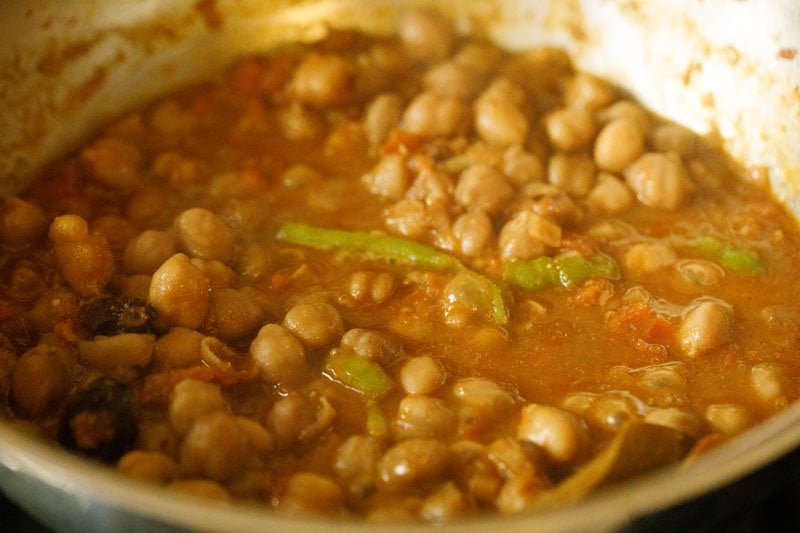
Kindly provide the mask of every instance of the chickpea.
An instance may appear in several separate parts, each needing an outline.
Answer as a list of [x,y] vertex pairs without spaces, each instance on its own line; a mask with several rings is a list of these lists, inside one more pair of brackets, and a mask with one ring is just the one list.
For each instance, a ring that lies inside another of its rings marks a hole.
[[366,496],[375,488],[377,464],[385,451],[385,446],[382,440],[372,436],[352,435],[345,440],[336,450],[333,466],[339,480],[348,488],[350,493],[359,496]]
[[291,392],[277,400],[266,416],[266,427],[275,438],[276,445],[284,449],[296,443],[307,445],[319,436],[328,431],[335,418],[336,414],[329,402],[324,396],[320,396],[316,403],[295,392]]
[[78,352],[82,361],[89,366],[99,369],[108,371],[117,368],[129,368],[136,367],[143,368],[149,364],[153,355],[155,343],[155,336],[151,334],[124,333],[119,335],[107,336],[96,336],[90,340],[78,342]]
[[464,207],[484,211],[488,214],[495,214],[503,208],[513,195],[513,189],[503,174],[494,168],[486,165],[472,165],[461,173],[455,191],[455,198]]
[[43,236],[47,230],[47,217],[45,213],[39,206],[15,196],[11,196],[5,199],[0,210],[0,241],[14,247],[18,247],[31,244]]
[[151,275],[168,259],[177,252],[175,239],[169,233],[155,230],[146,230],[131,240],[126,246],[122,256],[122,263],[126,272],[130,274],[144,274]]
[[276,324],[267,324],[261,328],[256,337],[252,342],[249,349],[250,353],[260,367],[264,379],[269,383],[287,385],[297,384],[305,378],[308,370],[308,364],[303,346],[286,328]]
[[347,294],[355,303],[372,306],[384,304],[390,299],[395,290],[397,283],[394,275],[388,272],[359,271],[352,274],[348,281]]
[[714,429],[728,435],[734,435],[742,432],[751,426],[754,422],[752,414],[743,406],[735,404],[712,404],[706,409],[705,418]]
[[611,104],[616,97],[616,90],[606,81],[594,75],[580,72],[572,76],[567,82],[564,91],[564,99],[568,106],[573,107],[585,107],[592,110],[603,108]]
[[222,339],[229,342],[236,342],[252,337],[265,322],[265,314],[255,301],[244,292],[234,289],[219,289],[211,291],[210,296],[208,316]]
[[614,172],[620,172],[636,159],[642,155],[645,147],[644,134],[637,123],[629,118],[619,118],[611,121],[604,126],[597,136],[594,147],[594,158],[598,166],[602,169]]
[[51,408],[66,397],[69,390],[69,376],[61,361],[55,354],[53,349],[43,344],[38,344],[21,355],[14,366],[11,374],[10,395],[19,411],[26,416],[34,418],[43,416],[49,413]]
[[191,428],[199,417],[205,414],[225,410],[226,404],[220,389],[217,385],[192,379],[184,379],[175,386],[170,396],[169,413],[169,419],[174,432],[181,436],[186,434]]
[[364,117],[364,128],[367,134],[367,138],[372,146],[376,146],[386,140],[390,133],[400,122],[403,112],[403,100],[399,95],[392,93],[383,93],[374,98],[371,103],[367,106]]
[[599,124],[605,124],[619,118],[625,118],[630,119],[637,124],[642,132],[649,131],[651,123],[650,117],[647,111],[640,105],[634,102],[626,100],[621,100],[609,106],[598,111],[597,116]]
[[401,343],[393,337],[387,334],[377,331],[360,328],[354,328],[343,334],[340,341],[341,345],[350,349],[357,355],[384,365],[390,364],[397,359],[403,354],[403,348]]
[[242,473],[252,452],[248,437],[234,416],[219,410],[197,416],[183,439],[180,451],[180,460],[182,471],[190,475],[202,476],[221,482],[229,481]]
[[424,84],[426,89],[445,96],[450,96],[466,100],[473,98],[479,91],[484,80],[481,75],[464,64],[454,61],[444,61],[429,69],[424,77]]
[[586,197],[586,203],[595,210],[602,213],[613,214],[618,214],[626,211],[632,206],[634,199],[633,193],[624,182],[612,174],[605,172],[599,172],[596,177],[596,183],[588,193]]
[[534,404],[529,404],[522,409],[521,417],[517,427],[517,438],[535,443],[542,447],[553,462],[560,463],[568,463],[580,457],[586,450],[588,443],[588,435],[585,425],[579,418],[572,414],[553,407]]
[[412,10],[405,14],[400,21],[398,33],[407,53],[414,58],[422,60],[442,60],[451,55],[455,40],[455,35],[452,25],[442,16],[437,12],[426,10]]
[[511,100],[490,94],[484,94],[476,100],[473,108],[475,129],[483,140],[491,144],[504,147],[508,146],[524,144],[527,139],[530,128],[527,116],[523,110]]
[[399,442],[387,450],[378,463],[377,469],[380,482],[388,490],[394,492],[401,491],[439,479],[448,469],[451,459],[450,450],[438,440],[425,438],[411,438]]
[[503,172],[512,183],[518,186],[524,185],[528,183],[543,181],[545,174],[545,169],[539,157],[525,150],[521,146],[515,145],[510,147],[503,153]]
[[627,270],[635,276],[639,276],[651,274],[668,267],[674,265],[677,260],[677,256],[671,247],[660,242],[646,242],[634,244],[625,253],[623,261]]
[[99,235],[89,234],[87,221],[76,215],[63,215],[55,218],[50,227],[49,236],[54,245],[55,261],[59,271],[71,288],[81,296],[87,297],[99,295],[110,280],[114,273],[115,262],[113,252],[107,240]]
[[336,308],[326,302],[314,302],[297,304],[287,311],[283,321],[283,326],[297,337],[303,343],[308,346],[317,348],[329,345],[340,337],[344,330],[341,316]]
[[502,62],[503,56],[502,52],[494,46],[480,42],[468,42],[454,55],[453,60],[456,64],[462,65],[477,73],[484,75],[488,75],[497,69],[498,65]]
[[404,364],[400,371],[399,381],[403,389],[410,395],[422,395],[431,394],[437,391],[445,381],[446,377],[446,373],[439,362],[431,356],[418,356],[410,359]]
[[90,146],[85,148],[81,152],[80,157],[91,169],[90,176],[99,183],[118,189],[130,189],[135,187],[139,181],[143,159],[142,155],[136,146],[124,140],[112,137],[103,137]]
[[596,131],[596,125],[592,114],[585,107],[569,107],[550,112],[544,117],[544,125],[551,143],[559,150],[570,152],[580,150],[588,147],[594,138]]
[[695,147],[698,142],[697,135],[687,128],[678,124],[671,123],[667,123],[654,128],[651,133],[651,143],[656,150],[662,152],[674,152],[683,157],[691,156],[695,152]]
[[462,406],[461,411],[461,418],[471,420],[481,425],[492,423],[507,415],[515,403],[513,396],[493,381],[482,378],[462,378],[455,383],[452,388],[453,395]]
[[453,233],[458,241],[461,253],[469,257],[476,257],[487,247],[493,236],[493,228],[491,220],[487,214],[483,211],[469,211],[459,216],[453,224]]
[[364,181],[371,193],[387,200],[399,200],[405,195],[406,191],[410,185],[410,179],[406,164],[406,159],[400,154],[395,153],[384,156],[370,172],[364,175]]
[[156,368],[178,368],[191,366],[201,362],[200,348],[204,335],[197,331],[179,326],[170,329],[167,333],[158,337],[155,343],[153,358]]
[[678,332],[678,339],[685,355],[691,358],[703,355],[720,347],[728,342],[732,333],[733,313],[731,307],[723,302],[715,300],[705,300],[697,303],[688,308]]
[[702,421],[694,414],[677,408],[659,408],[648,411],[645,415],[643,421],[653,424],[665,426],[676,430],[694,438],[700,437],[702,429],[701,425]]
[[588,193],[595,181],[596,167],[592,159],[582,154],[569,154],[557,153],[550,158],[547,169],[548,181],[561,189],[571,196],[582,197]]
[[615,432],[628,422],[640,418],[636,403],[628,396],[612,394],[603,394],[593,398],[587,409],[581,415],[587,422],[598,429],[610,432]]
[[194,266],[186,255],[179,253],[169,258],[153,273],[149,290],[149,303],[156,309],[159,319],[169,325],[186,327],[194,330],[202,324],[207,314],[209,306],[209,285],[208,280],[201,270]]
[[410,395],[403,398],[399,403],[396,415],[392,423],[394,436],[396,440],[411,438],[443,438],[455,432],[457,420],[455,413],[440,399],[422,395]]
[[420,514],[423,519],[429,522],[436,523],[440,523],[451,520],[469,513],[473,507],[466,495],[452,482],[445,482],[442,486],[424,500],[420,510]]
[[315,111],[307,108],[300,102],[294,100],[286,106],[279,109],[278,114],[279,123],[284,136],[291,141],[306,141],[316,139],[322,136],[325,130],[325,124],[322,117]]
[[752,366],[750,374],[750,380],[751,388],[759,399],[767,403],[777,406],[788,404],[787,393],[790,387],[791,380],[784,369],[778,365],[767,363],[762,363]]
[[690,193],[690,183],[683,164],[677,154],[648,152],[638,158],[625,169],[624,175],[628,185],[632,188],[640,202],[650,207],[673,211],[681,207]]
[[329,478],[320,474],[308,472],[298,472],[291,476],[278,504],[278,509],[291,513],[316,514],[322,514],[329,515],[340,514],[344,511],[345,497],[339,485]]
[[542,255],[547,251],[547,246],[540,240],[533,237],[528,230],[529,224],[535,213],[528,211],[520,211],[509,220],[502,228],[499,235],[498,240],[501,256],[506,260],[519,260],[532,259]]
[[205,259],[194,257],[189,260],[203,275],[208,281],[210,290],[216,290],[225,289],[235,284],[237,280],[237,273],[226,264],[216,260]]
[[346,58],[333,54],[309,53],[302,61],[295,71],[291,84],[293,94],[298,100],[321,108],[349,103],[356,96],[356,69],[354,64]]
[[117,470],[125,476],[147,482],[157,484],[165,484],[179,477],[179,466],[172,458],[160,452],[135,450],[124,454],[120,459],[117,465]]
[[687,259],[676,262],[675,267],[681,279],[689,285],[701,288],[715,286],[722,282],[726,274],[724,269],[719,265],[712,261],[697,259]]
[[202,208],[191,208],[181,213],[175,220],[175,224],[179,240],[184,250],[195,257],[217,260],[223,262],[229,262],[234,256],[235,239],[232,230],[214,213]]
[[404,112],[401,121],[401,129],[418,136],[425,138],[445,137],[462,133],[466,130],[469,124],[469,111],[465,103],[457,98],[444,96],[428,91],[413,99]]

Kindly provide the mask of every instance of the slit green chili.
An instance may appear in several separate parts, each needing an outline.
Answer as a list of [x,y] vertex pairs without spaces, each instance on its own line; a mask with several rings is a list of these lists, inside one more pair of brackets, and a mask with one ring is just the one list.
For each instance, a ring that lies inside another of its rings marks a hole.
[[513,262],[507,265],[504,276],[506,281],[514,285],[527,289],[537,291],[557,287],[571,288],[587,280],[595,278],[604,278],[618,281],[621,277],[619,267],[613,259],[603,254],[599,254],[588,260],[577,252],[566,252],[553,258],[545,256],[530,260]]
[[417,242],[382,234],[359,231],[350,231],[322,228],[299,223],[286,223],[279,230],[276,236],[279,240],[322,250],[351,250],[394,263],[436,271],[447,271],[468,272],[484,286],[490,298],[492,319],[499,324],[507,324],[508,317],[502,289],[491,279],[469,269],[453,256]]
[[696,253],[704,257],[715,261],[725,268],[733,271],[754,274],[758,274],[764,270],[764,266],[758,255],[755,251],[743,248],[736,247],[725,242],[713,236],[703,236],[689,240],[689,247]]

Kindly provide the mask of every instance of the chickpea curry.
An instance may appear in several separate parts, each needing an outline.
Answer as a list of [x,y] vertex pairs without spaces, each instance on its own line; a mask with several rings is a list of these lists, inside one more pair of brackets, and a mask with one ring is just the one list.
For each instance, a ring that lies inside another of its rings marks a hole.
[[570,503],[607,484],[694,456],[769,417],[797,399],[799,390],[800,242],[796,222],[753,174],[733,165],[713,142],[649,112],[611,83],[575,69],[563,50],[545,47],[511,54],[483,40],[457,35],[447,21],[431,12],[410,12],[399,21],[397,36],[377,38],[338,29],[318,43],[293,45],[242,60],[217,79],[177,92],[117,120],[80,150],[51,165],[27,191],[4,199],[0,208],[0,402],[8,423],[112,466],[125,476],[213,499],[253,503],[283,511],[368,519],[440,522],[487,512],[509,513]]

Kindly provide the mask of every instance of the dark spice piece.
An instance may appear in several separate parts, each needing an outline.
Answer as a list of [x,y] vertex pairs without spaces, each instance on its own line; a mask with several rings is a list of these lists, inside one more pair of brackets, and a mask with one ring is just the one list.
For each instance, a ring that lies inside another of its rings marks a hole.
[[78,315],[79,322],[82,327],[93,335],[100,335],[111,336],[123,333],[152,333],[152,322],[156,314],[156,310],[143,299],[128,297],[102,296],[84,303],[80,308]]

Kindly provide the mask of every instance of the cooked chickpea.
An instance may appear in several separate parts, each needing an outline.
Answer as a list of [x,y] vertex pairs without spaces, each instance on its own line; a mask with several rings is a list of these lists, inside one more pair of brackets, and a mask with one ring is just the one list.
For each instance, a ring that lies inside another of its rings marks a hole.
[[475,165],[469,167],[461,173],[455,191],[455,198],[462,206],[472,209],[482,210],[488,214],[495,214],[503,208],[513,195],[513,190],[504,175],[495,168],[485,165]]
[[408,54],[415,58],[423,60],[442,60],[451,54],[455,41],[455,35],[452,25],[437,12],[425,10],[414,10],[404,14],[399,23],[398,33],[405,49]]
[[65,398],[69,390],[69,376],[60,359],[54,354],[54,350],[42,343],[24,352],[14,366],[11,375],[10,389],[9,393],[17,408],[26,416],[34,418],[46,415],[54,405]]
[[233,479],[242,473],[252,452],[248,437],[233,415],[219,410],[197,416],[181,442],[180,459],[182,471],[190,475],[206,477],[215,481],[223,482]]
[[333,306],[324,302],[314,302],[297,304],[287,311],[283,321],[283,326],[297,337],[303,343],[308,346],[317,348],[330,345],[340,337],[344,330],[342,318],[337,309]]
[[596,124],[590,111],[583,107],[569,107],[550,112],[544,119],[545,127],[550,141],[557,149],[569,152],[583,149],[590,145],[596,133]]
[[515,145],[508,148],[503,155],[503,172],[512,183],[518,186],[522,186],[528,183],[543,181],[545,174],[545,170],[542,162],[539,157],[525,150],[521,146]]
[[594,209],[603,213],[612,214],[616,214],[624,212],[633,205],[634,197],[632,192],[624,182],[612,174],[604,172],[599,172],[596,177],[596,183],[588,193],[586,197],[586,203]]
[[479,255],[487,247],[493,236],[493,227],[490,217],[482,210],[476,211],[469,211],[459,216],[455,221],[452,228],[454,235],[458,241],[461,253],[469,257],[474,257]]
[[184,379],[175,386],[170,396],[169,413],[170,424],[177,435],[184,435],[193,426],[196,419],[205,414],[223,410],[227,407],[220,388],[216,385],[192,379]]
[[382,157],[371,171],[364,175],[364,181],[370,192],[387,200],[397,200],[402,199],[411,183],[405,159],[401,154],[393,153]]
[[308,370],[308,364],[303,346],[297,338],[285,328],[276,324],[267,324],[260,329],[256,337],[250,345],[250,353],[260,367],[263,378],[269,383],[287,385],[297,384],[305,378]]
[[149,302],[156,310],[160,321],[173,326],[182,326],[192,329],[199,327],[203,322],[207,314],[209,305],[209,283],[207,277],[193,264],[186,255],[179,253],[169,258],[153,273],[149,290]]
[[380,305],[386,303],[394,293],[397,284],[394,274],[387,272],[365,271],[359,271],[352,274],[348,281],[347,294],[354,302],[365,305]]
[[678,340],[683,350],[684,354],[691,358],[703,355],[722,346],[728,342],[732,333],[733,319],[733,312],[730,306],[721,301],[713,300],[705,300],[691,306],[686,312],[678,332]]
[[377,472],[377,464],[385,451],[385,443],[380,439],[372,436],[352,435],[345,440],[337,449],[333,464],[334,469],[340,481],[348,488],[350,493],[359,496],[368,496],[375,487]]
[[255,301],[242,291],[235,289],[218,289],[210,292],[208,319],[224,341],[235,342],[252,337],[265,322],[265,314]]
[[568,106],[573,107],[585,107],[589,109],[595,110],[606,107],[613,102],[616,97],[616,89],[606,81],[589,73],[578,72],[568,80],[564,89],[564,99]]
[[378,476],[384,487],[391,491],[400,491],[438,479],[447,471],[451,460],[450,451],[447,446],[438,440],[425,438],[411,438],[399,442],[387,450],[378,463]]
[[291,476],[285,489],[279,500],[278,509],[292,513],[306,513],[332,515],[344,512],[345,497],[343,491],[336,482],[325,476],[310,472],[298,472]]
[[484,94],[476,100],[473,109],[475,129],[483,140],[491,144],[504,147],[508,146],[524,144],[527,139],[530,128],[526,112],[512,101],[492,94]]
[[665,268],[671,267],[677,260],[677,256],[673,249],[666,244],[659,242],[644,242],[635,244],[626,251],[624,257],[623,262],[627,270],[635,276],[641,276],[651,274]]
[[560,409],[544,405],[530,404],[522,409],[520,420],[517,427],[517,438],[535,443],[543,448],[551,460],[557,463],[566,463],[575,460],[585,452],[588,441],[588,435],[584,423],[576,416]]
[[461,378],[452,387],[452,393],[462,406],[461,413],[461,419],[465,418],[476,424],[482,425],[494,422],[507,415],[514,404],[514,397],[495,382],[484,378]]
[[422,506],[420,510],[420,515],[424,520],[434,523],[442,523],[462,516],[468,513],[474,508],[467,496],[452,482],[446,482],[422,502]]
[[183,212],[176,218],[175,223],[179,242],[184,250],[193,257],[216,260],[227,262],[233,258],[235,245],[235,237],[230,227],[225,224],[215,213],[203,208],[192,208]]
[[175,479],[179,476],[179,465],[171,458],[163,453],[150,451],[134,450],[121,457],[117,465],[117,470],[128,477],[142,481],[158,484],[165,484]]
[[456,428],[456,414],[440,399],[422,395],[410,395],[403,398],[398,405],[397,412],[392,423],[393,434],[396,440],[411,438],[443,438],[453,433]]
[[111,336],[95,336],[92,340],[79,341],[78,346],[78,352],[82,361],[86,364],[97,369],[109,371],[118,368],[131,368],[136,367],[143,368],[149,364],[153,355],[155,344],[155,336],[151,334],[124,333]]
[[175,239],[168,232],[153,230],[146,230],[131,240],[127,245],[123,253],[122,262],[125,271],[130,274],[153,274],[163,263],[177,252]]
[[683,164],[677,154],[649,152],[638,158],[625,169],[624,175],[628,185],[632,188],[640,202],[650,207],[673,211],[681,207],[690,194],[691,186]]
[[678,124],[668,123],[659,126],[653,129],[650,136],[652,145],[657,151],[664,152],[674,152],[684,157],[692,155],[698,142],[697,135],[687,128]]
[[350,349],[357,355],[384,365],[390,364],[402,355],[403,351],[402,344],[395,338],[385,333],[362,328],[353,328],[343,334],[340,341],[341,345]]
[[478,73],[464,64],[454,61],[445,61],[436,65],[426,72],[424,79],[425,88],[442,95],[451,96],[467,100],[471,99],[478,93],[484,80]]
[[778,406],[783,405],[788,403],[787,394],[791,381],[785,370],[779,365],[767,363],[763,363],[752,366],[750,373],[750,380],[751,388],[756,395],[763,401]]
[[702,421],[695,414],[676,408],[657,408],[647,412],[644,417],[644,421],[653,424],[665,426],[676,430],[697,439],[700,436],[702,428]]
[[91,169],[91,177],[98,182],[113,188],[126,189],[131,189],[139,182],[143,159],[142,154],[136,146],[127,141],[112,137],[103,137],[90,146],[85,148],[81,152],[80,157]]
[[428,91],[414,98],[404,112],[401,121],[401,129],[424,138],[431,138],[448,136],[464,132],[469,124],[469,110],[464,102],[457,98],[445,96]]
[[285,448],[295,444],[307,445],[330,428],[336,417],[336,413],[330,403],[324,396],[320,396],[316,402],[295,392],[290,392],[275,402],[267,415],[265,422],[266,427],[275,438],[275,442],[280,448]]
[[302,61],[295,71],[291,84],[293,95],[300,100],[314,106],[324,107],[345,104],[352,100],[356,93],[356,69],[354,64],[346,58],[333,54],[310,53]]
[[294,141],[307,141],[321,137],[325,130],[325,123],[319,113],[314,110],[308,108],[300,102],[294,100],[286,106],[279,109],[278,114],[279,123],[284,136],[288,139]]
[[572,196],[580,197],[586,195],[590,190],[595,181],[596,167],[593,160],[584,154],[569,154],[559,153],[552,156],[548,162],[547,173],[548,181]]
[[0,241],[14,247],[32,244],[47,232],[47,217],[43,209],[33,203],[14,196],[5,199],[0,210]]
[[153,358],[155,365],[160,368],[178,368],[191,366],[200,362],[201,357],[200,348],[204,335],[197,331],[179,326],[170,329],[167,333],[158,337],[155,343]]
[[602,169],[614,172],[620,172],[636,159],[642,155],[645,147],[644,134],[637,123],[629,118],[619,118],[611,121],[602,128],[597,136],[594,147],[594,158],[598,166]]
[[398,94],[390,93],[383,93],[374,98],[365,111],[364,124],[368,139],[371,145],[376,146],[386,140],[392,130],[399,125],[403,112],[403,100]]
[[506,260],[519,260],[532,259],[543,255],[547,249],[546,245],[541,241],[533,237],[528,230],[529,222],[535,214],[529,211],[521,211],[509,220],[501,229],[498,239],[498,243],[501,255]]
[[439,362],[431,356],[418,356],[410,359],[404,364],[400,371],[399,381],[404,390],[411,395],[424,395],[436,392],[444,382],[446,378],[446,373]]
[[597,118],[599,123],[604,124],[619,118],[627,118],[639,125],[641,131],[645,132],[649,131],[651,123],[650,117],[645,109],[640,105],[634,102],[626,100],[620,100],[605,108],[598,111]]
[[734,404],[712,404],[706,410],[705,417],[709,424],[716,430],[728,435],[734,435],[742,432],[751,426],[754,422],[753,417],[749,410],[740,405]]
[[95,296],[100,294],[113,275],[115,270],[114,254],[108,242],[104,237],[94,234],[89,234],[87,221],[76,215],[62,215],[54,219],[49,230],[49,237],[54,245],[55,259],[58,270],[73,290],[82,296]]

